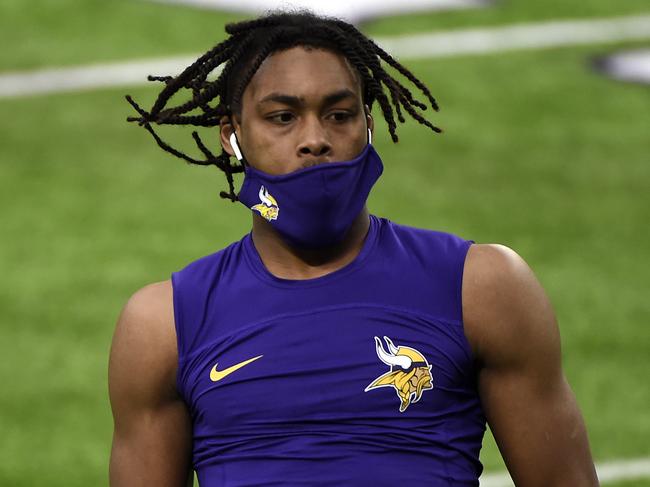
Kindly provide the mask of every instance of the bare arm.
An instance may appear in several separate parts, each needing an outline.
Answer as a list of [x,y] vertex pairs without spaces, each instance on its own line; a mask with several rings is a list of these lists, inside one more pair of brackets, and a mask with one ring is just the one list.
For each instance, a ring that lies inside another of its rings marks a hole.
[[536,486],[575,487],[598,485],[589,447],[585,425],[573,394],[562,372],[559,331],[552,307],[543,289],[528,266],[514,251],[499,245],[472,245],[467,257],[463,285],[463,309],[466,332],[480,366],[479,389],[486,416],[509,471],[517,486],[530,487]]
[[109,390],[114,419],[114,433],[110,464],[110,487],[138,487],[142,486],[175,487],[191,485],[191,423],[184,403],[177,395],[175,385],[177,354],[171,282],[167,281],[147,286],[134,294],[124,308],[118,321],[112,344],[109,366]]

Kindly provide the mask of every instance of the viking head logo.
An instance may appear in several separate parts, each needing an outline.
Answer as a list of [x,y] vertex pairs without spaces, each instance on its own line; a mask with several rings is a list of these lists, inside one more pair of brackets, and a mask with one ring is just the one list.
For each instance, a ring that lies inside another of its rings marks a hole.
[[271,194],[270,195],[263,185],[261,186],[259,192],[259,197],[262,203],[254,205],[251,209],[260,213],[260,215],[268,221],[275,220],[278,218],[279,209],[278,205],[276,201]]
[[396,347],[388,337],[384,336],[389,352],[385,352],[381,340],[375,336],[376,350],[378,357],[382,362],[391,367],[390,371],[383,374],[366,387],[364,392],[381,387],[394,387],[400,400],[399,412],[404,412],[409,405],[419,401],[424,390],[429,390],[433,388],[433,379],[430,371],[431,367],[422,354],[413,348],[402,346]]

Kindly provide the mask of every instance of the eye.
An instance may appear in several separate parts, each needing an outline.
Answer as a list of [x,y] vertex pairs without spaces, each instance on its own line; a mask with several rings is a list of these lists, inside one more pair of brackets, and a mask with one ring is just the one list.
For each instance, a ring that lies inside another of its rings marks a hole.
[[342,111],[338,111],[330,114],[330,118],[331,118],[336,122],[340,123],[345,122],[350,119],[353,115],[353,114],[348,112]]
[[274,123],[283,124],[287,124],[294,120],[294,115],[290,112],[280,112],[267,117],[268,120]]

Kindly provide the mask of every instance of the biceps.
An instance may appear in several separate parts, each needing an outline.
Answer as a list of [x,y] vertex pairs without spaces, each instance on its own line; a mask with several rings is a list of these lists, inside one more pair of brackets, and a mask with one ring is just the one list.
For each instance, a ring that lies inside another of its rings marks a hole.
[[561,371],[542,378],[538,377],[533,379],[521,371],[493,371],[485,370],[481,373],[480,382],[481,396],[486,414],[497,443],[516,485],[525,486],[547,485],[566,486],[596,485],[595,476],[584,423],[574,396]]
[[142,486],[179,487],[187,485],[188,478],[191,472],[191,424],[185,405],[179,400],[153,410],[143,411],[116,418],[110,465],[110,487],[131,487]]

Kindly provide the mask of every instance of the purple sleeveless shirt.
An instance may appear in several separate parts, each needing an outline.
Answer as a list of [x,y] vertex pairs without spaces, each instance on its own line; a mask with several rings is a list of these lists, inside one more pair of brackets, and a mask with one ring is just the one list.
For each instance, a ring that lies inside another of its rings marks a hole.
[[218,252],[195,261],[172,276],[179,359],[176,387],[188,406],[193,422],[193,463],[201,487],[278,486],[389,486],[402,485],[451,486],[477,486],[482,467],[478,459],[486,421],[478,395],[473,357],[463,332],[461,290],[464,261],[471,242],[447,233],[411,228],[371,216],[371,225],[361,252],[352,263],[323,277],[306,280],[288,280],[275,277],[264,267],[250,235]]

